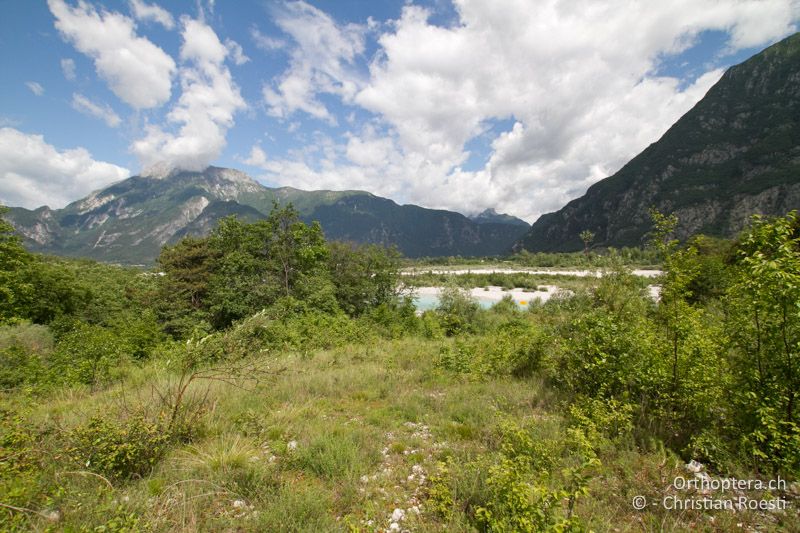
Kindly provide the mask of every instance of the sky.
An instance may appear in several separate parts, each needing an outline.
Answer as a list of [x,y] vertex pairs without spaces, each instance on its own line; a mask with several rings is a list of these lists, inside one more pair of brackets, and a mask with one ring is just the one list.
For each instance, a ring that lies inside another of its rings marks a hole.
[[405,203],[475,214],[489,207],[532,221],[583,194],[590,185],[610,175],[659,137],[715,84],[726,69],[796,31],[800,13],[800,0],[396,0],[180,0],[0,0],[0,203],[14,206],[59,208],[115,181],[161,168],[199,170],[212,165],[241,169],[266,186],[291,186],[303,189],[361,189]]

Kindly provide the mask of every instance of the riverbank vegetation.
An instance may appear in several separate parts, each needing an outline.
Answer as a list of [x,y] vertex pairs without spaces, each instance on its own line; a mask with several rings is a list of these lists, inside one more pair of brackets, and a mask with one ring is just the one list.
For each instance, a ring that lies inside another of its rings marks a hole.
[[[607,260],[602,278],[587,278],[556,297],[523,310],[507,299],[484,311],[455,283],[443,291],[438,309],[417,315],[404,287],[401,258],[389,249],[325,242],[319,227],[302,224],[289,207],[253,225],[227,218],[208,238],[187,238],[163,249],[156,272],[29,255],[4,223],[0,237],[0,529],[94,531],[594,531],[797,530],[800,456],[800,222],[794,213],[775,220],[757,219],[736,241],[726,243],[702,238],[680,244],[670,236],[676,220],[654,212],[653,251],[643,253],[663,260],[661,300],[655,301],[622,261]],[[674,501],[735,498],[756,502],[788,502],[787,508],[722,510],[675,508]],[[674,483],[674,479],[720,479],[787,480],[775,488],[752,488],[734,493]],[[633,507],[638,495],[648,502],[642,510]],[[500,280],[523,288],[527,280]]]
[[553,252],[530,252],[522,250],[506,257],[465,257],[457,256],[404,259],[403,266],[420,270],[442,268],[462,269],[475,268],[594,268],[602,267],[610,256],[618,258],[626,265],[637,268],[657,268],[664,259],[659,250],[651,247],[640,248],[624,247],[619,249],[599,247],[591,247],[584,251],[559,253]]

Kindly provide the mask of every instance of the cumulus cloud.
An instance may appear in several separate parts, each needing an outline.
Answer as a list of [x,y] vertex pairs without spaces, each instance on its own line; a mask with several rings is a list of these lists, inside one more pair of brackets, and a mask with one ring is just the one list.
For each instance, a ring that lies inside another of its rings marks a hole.
[[45,91],[42,85],[37,82],[33,81],[26,81],[26,85],[33,94],[37,96],[42,96]]
[[106,104],[100,105],[96,104],[81,94],[75,93],[72,99],[72,105],[73,109],[90,116],[103,120],[109,127],[116,128],[121,124],[121,119],[111,107]]
[[[265,159],[262,165],[270,180],[280,183],[292,179],[318,187],[351,187],[358,184],[417,204],[473,212],[494,206],[532,221],[584,192],[588,186],[614,172],[658,137],[705,94],[723,73],[714,67],[693,81],[657,74],[664,60],[693,46],[703,31],[716,30],[728,33],[727,52],[767,44],[793,31],[799,8],[795,0],[675,0],[656,3],[632,3],[625,0],[602,2],[555,0],[550,2],[454,0],[459,22],[444,28],[431,23],[428,9],[410,4],[404,7],[400,18],[378,37],[379,51],[371,63],[367,81],[337,67],[345,66],[363,49],[358,31],[345,32],[325,15],[301,3],[292,4],[277,23],[294,41],[291,66],[278,80],[277,87],[264,90],[271,114],[281,117],[299,109],[317,117],[333,120],[317,96],[326,92],[374,113],[384,124],[383,133],[355,133],[337,148],[345,160],[308,156]],[[486,161],[476,165],[466,147],[470,141],[490,135]],[[513,124],[507,131],[493,131],[490,126],[498,122]],[[343,46],[324,46],[324,35]],[[352,90],[333,91],[338,83]]]
[[[355,60],[364,50],[364,37],[365,27],[355,24],[339,25],[327,14],[303,1],[295,1],[275,10],[275,22],[296,44],[291,53],[289,69],[273,84],[263,86],[263,96],[271,116],[285,118],[297,111],[302,111],[316,118],[335,123],[335,118],[316,95],[323,94],[336,95],[345,102],[352,101],[364,81],[356,69]],[[269,47],[269,42],[259,38],[260,34],[255,29],[253,34],[260,46]]]
[[241,45],[231,39],[225,39],[225,45],[231,55],[232,59],[237,66],[242,65],[250,61],[250,58],[245,54]]
[[234,114],[246,106],[228,68],[223,63],[230,52],[210,27],[203,22],[185,17],[182,21],[183,44],[180,51],[181,67],[179,71],[182,93],[176,105],[167,115],[167,121],[176,127],[177,131],[165,131],[161,126],[153,125],[146,126],[146,135],[132,144],[131,149],[146,167],[161,163],[188,170],[201,170],[218,157],[225,145],[227,132],[234,124]]
[[251,149],[250,155],[242,161],[246,164],[253,166],[265,168],[267,164],[267,159],[266,154],[263,150],[259,145],[254,145]]
[[148,4],[142,0],[131,0],[130,2],[134,17],[138,20],[155,22],[170,30],[174,29],[175,23],[173,17],[167,10],[155,4]]
[[41,135],[27,134],[12,128],[0,128],[0,204],[33,208],[40,206],[45,198],[51,208],[59,208],[76,198],[84,196],[92,191],[130,176],[129,170],[113,164],[94,160],[89,152],[83,148],[59,150],[44,141]]
[[76,78],[76,66],[74,60],[70,58],[65,58],[60,61],[61,68],[65,78],[69,81],[74,81]]
[[111,89],[120,99],[136,109],[145,109],[160,106],[169,100],[171,92],[171,79],[176,67],[174,60],[160,48],[147,39],[136,35],[134,21],[118,13],[103,11],[99,13],[87,3],[81,2],[75,7],[68,6],[63,0],[48,0],[48,5],[56,20],[55,25],[64,37],[74,45],[76,49],[93,59],[98,75],[106,81]]

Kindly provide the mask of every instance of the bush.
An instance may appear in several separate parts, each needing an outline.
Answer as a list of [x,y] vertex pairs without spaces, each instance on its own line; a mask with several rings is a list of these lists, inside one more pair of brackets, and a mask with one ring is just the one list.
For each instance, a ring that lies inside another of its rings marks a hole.
[[259,351],[274,350],[307,350],[321,348],[325,349],[361,341],[370,336],[370,328],[368,323],[351,319],[341,311],[331,314],[311,309],[303,302],[290,297],[280,299],[276,304],[242,321],[226,334],[217,334],[213,337],[223,344],[223,350],[227,357],[234,355],[240,357]]
[[470,296],[469,292],[461,289],[456,286],[453,285],[443,288],[439,296],[439,304],[436,310],[440,317],[440,322],[447,336],[453,336],[461,333],[474,331],[475,320],[478,313],[479,307],[478,303]]
[[100,417],[94,417],[86,424],[73,429],[68,436],[71,443],[68,454],[76,463],[112,480],[126,480],[147,475],[166,451],[171,440],[169,432],[159,424],[148,421],[141,417],[134,417],[122,423],[116,423]]
[[399,338],[405,335],[417,332],[420,326],[419,321],[415,313],[415,309],[413,302],[410,298],[406,298],[398,303],[383,303],[375,307],[371,308],[365,313],[364,317],[371,328],[370,329],[379,331],[382,336],[388,338]]
[[540,329],[522,320],[515,320],[501,325],[497,332],[478,337],[458,339],[451,345],[446,345],[441,348],[437,365],[448,370],[461,373],[470,373],[479,378],[500,375],[512,375],[516,377],[529,376],[540,368],[548,345],[548,340]]
[[4,349],[0,349],[0,389],[13,389],[26,384],[33,384],[40,383],[45,373],[45,368],[38,354],[29,352],[22,348],[17,346],[12,346]]
[[166,339],[155,314],[151,309],[135,315],[131,314],[124,314],[114,321],[110,328],[128,345],[132,357],[140,360],[149,357],[152,350]]
[[[518,532],[567,531],[579,527],[578,521],[572,514],[575,500],[588,492],[588,469],[598,464],[593,451],[580,430],[569,433],[571,438],[581,443],[577,447],[572,443],[535,439],[528,430],[509,420],[500,424],[500,458],[490,469],[486,482],[488,493],[486,501],[476,509],[475,518],[478,526],[482,531]],[[569,451],[567,444],[574,448],[572,460],[580,459],[580,466],[562,469],[562,479],[556,479],[550,473],[555,465],[556,457]]]
[[599,447],[617,442],[630,436],[633,428],[632,418],[634,409],[632,405],[623,403],[613,399],[609,400],[603,400],[582,397],[577,399],[568,409],[571,425],[581,430],[594,447]]
[[32,324],[27,322],[23,322],[15,325],[0,326],[0,350],[12,347],[17,347],[29,352],[43,354],[48,353],[52,351],[54,341],[53,336],[48,327],[36,324]]
[[53,336],[47,327],[28,323],[19,324],[0,327],[0,389],[12,389],[27,384],[35,384],[41,382],[44,378],[46,368],[42,358],[50,354],[53,348]]
[[[645,328],[639,328],[636,323],[619,320],[606,312],[598,310],[574,319],[571,324],[565,350],[556,365],[554,379],[567,391],[597,397],[628,397],[638,391],[638,382],[646,375],[643,368],[647,365],[652,348],[646,344]],[[637,373],[640,367],[644,372]]]
[[69,383],[81,383],[94,386],[107,383],[121,377],[123,364],[127,361],[132,350],[130,345],[109,330],[102,327],[78,322],[74,329],[65,333],[59,337],[52,359],[52,370],[54,374],[54,378]]
[[437,313],[432,311],[425,311],[420,317],[420,330],[423,336],[428,339],[437,339],[441,338],[446,334],[440,322]]

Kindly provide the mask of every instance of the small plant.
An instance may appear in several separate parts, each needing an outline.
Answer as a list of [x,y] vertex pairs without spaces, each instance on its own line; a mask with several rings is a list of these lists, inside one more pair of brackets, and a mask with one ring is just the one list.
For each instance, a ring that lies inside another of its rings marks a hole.
[[454,501],[452,492],[449,483],[450,475],[448,463],[439,463],[438,468],[429,478],[428,495],[427,506],[431,512],[446,520],[450,520],[453,515]]
[[120,424],[101,417],[94,417],[86,424],[73,429],[68,437],[72,444],[69,450],[69,456],[80,465],[85,467],[112,480],[126,480],[147,475],[165,452],[171,440],[170,432],[166,431],[163,425],[146,420],[142,417],[134,417]]

